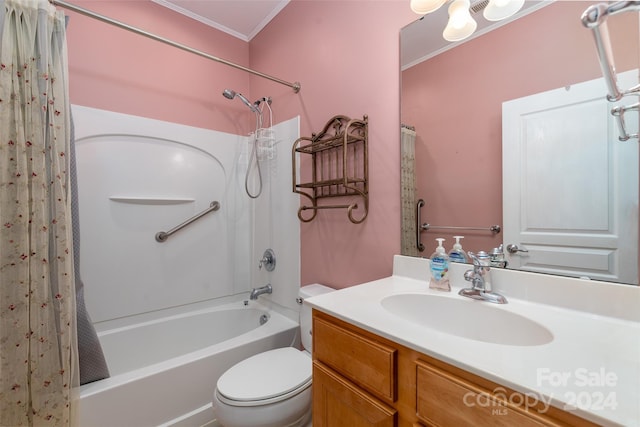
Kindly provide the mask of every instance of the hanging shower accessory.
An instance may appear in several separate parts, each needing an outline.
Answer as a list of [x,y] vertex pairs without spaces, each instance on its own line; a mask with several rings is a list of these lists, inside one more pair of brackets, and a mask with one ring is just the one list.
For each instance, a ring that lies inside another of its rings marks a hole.
[[[274,158],[275,133],[273,129],[273,112],[271,108],[272,97],[263,97],[252,103],[242,94],[230,89],[225,89],[222,94],[226,98],[231,100],[237,97],[256,115],[256,124],[255,131],[250,134],[252,148],[250,154],[245,177],[245,190],[248,196],[254,199],[259,197],[262,192],[263,182],[260,161],[266,158],[270,159]],[[256,193],[252,193],[249,187],[249,179],[253,166],[257,172],[258,184],[258,189]],[[263,128],[263,111],[265,104],[269,111],[269,128]]]
[[[273,112],[271,108],[271,97],[264,97],[255,101],[254,105],[259,108],[261,104],[269,110],[269,128],[260,127],[256,132],[256,142],[257,158],[260,160],[273,160],[275,157],[275,145],[276,141],[275,136],[275,132],[273,128]],[[262,115],[263,110],[260,111]]]

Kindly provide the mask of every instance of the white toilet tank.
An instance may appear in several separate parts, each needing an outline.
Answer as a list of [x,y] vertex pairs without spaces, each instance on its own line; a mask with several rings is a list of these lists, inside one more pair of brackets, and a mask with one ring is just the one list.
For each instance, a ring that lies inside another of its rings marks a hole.
[[[300,311],[299,319],[301,331],[301,341],[304,349],[311,354],[312,350],[312,308],[306,304],[302,303]],[[334,291],[335,289],[319,284],[312,284],[301,287],[299,291],[299,296],[301,300]]]

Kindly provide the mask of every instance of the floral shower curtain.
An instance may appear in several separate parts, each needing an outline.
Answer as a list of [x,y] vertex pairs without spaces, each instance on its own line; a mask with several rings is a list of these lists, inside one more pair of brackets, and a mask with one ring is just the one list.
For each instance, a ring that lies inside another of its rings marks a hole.
[[68,163],[70,136],[65,29],[64,16],[45,0],[0,0],[0,313],[0,426],[64,426],[72,423],[72,395],[78,383],[75,317],[74,279]]
[[416,220],[416,182],[415,159],[415,147],[416,133],[414,127],[402,124],[401,127],[401,226],[401,254],[409,256],[419,256],[420,254],[416,245],[416,233],[417,229]]

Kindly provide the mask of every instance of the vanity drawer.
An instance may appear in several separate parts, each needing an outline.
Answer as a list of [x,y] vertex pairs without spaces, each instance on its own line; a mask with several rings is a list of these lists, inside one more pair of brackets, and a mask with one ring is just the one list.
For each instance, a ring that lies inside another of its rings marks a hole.
[[[430,426],[472,425],[478,427],[510,427],[559,426],[567,424],[557,422],[535,411],[527,412],[521,407],[512,404],[494,393],[451,373],[421,361],[417,361],[416,376],[417,393],[416,397],[417,417]],[[509,393],[503,388],[495,391],[505,395]]]
[[314,395],[313,414],[313,427],[357,426],[362,427],[397,427],[397,410],[379,401],[319,362],[313,361],[313,391]]
[[313,321],[313,348],[314,360],[320,361],[370,393],[384,401],[392,403],[396,401],[396,364],[397,350],[377,341],[355,333],[331,320],[315,315]]

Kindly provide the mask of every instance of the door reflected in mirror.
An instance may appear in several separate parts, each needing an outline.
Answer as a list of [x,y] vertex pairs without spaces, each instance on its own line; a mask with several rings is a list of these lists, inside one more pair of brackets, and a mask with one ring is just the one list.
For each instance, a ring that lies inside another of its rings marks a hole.
[[[420,238],[426,249],[419,253],[414,237],[410,248],[403,242],[403,253],[428,257],[436,247],[435,238],[444,237],[447,251],[452,248],[454,235],[464,235],[463,249],[475,252],[512,244],[527,252],[505,253],[509,268],[633,284],[638,284],[638,139],[618,142],[618,129],[609,111],[614,104],[606,102],[607,91],[598,62],[593,35],[580,22],[581,13],[594,2],[553,2],[514,21],[437,54],[425,52],[426,60],[406,59],[401,75],[401,122],[415,128],[415,195],[403,188],[402,209],[416,208],[417,199],[425,199],[425,206],[420,209],[422,223],[429,223],[433,228],[418,233],[414,223],[412,233]],[[638,13],[629,12],[609,17],[608,26],[617,72],[625,78],[624,85],[637,83],[640,60]],[[441,38],[437,16],[427,15],[401,31],[401,50],[415,52],[415,25],[426,25]],[[601,88],[600,95],[587,95],[580,103],[572,101],[585,86]],[[627,120],[631,133],[637,133],[638,121],[636,112]],[[502,225],[501,233],[492,233],[488,228],[495,224]],[[636,103],[636,98],[626,97],[620,104]],[[444,229],[435,227],[481,228],[477,230]],[[407,235],[407,221],[403,221],[403,235]],[[618,243],[621,236],[628,237],[623,243]]]

